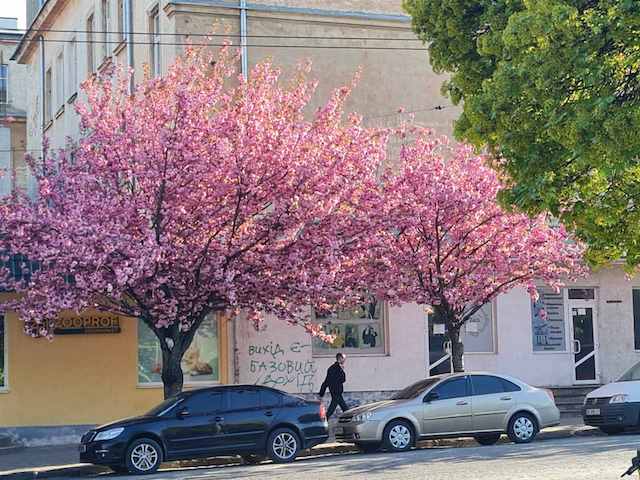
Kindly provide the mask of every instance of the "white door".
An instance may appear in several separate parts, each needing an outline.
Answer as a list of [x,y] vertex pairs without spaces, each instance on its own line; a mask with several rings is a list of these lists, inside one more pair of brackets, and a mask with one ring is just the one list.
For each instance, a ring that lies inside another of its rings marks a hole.
[[571,321],[573,365],[574,384],[594,384],[599,382],[598,353],[597,314],[595,288],[569,288],[568,293],[568,299],[569,317]]

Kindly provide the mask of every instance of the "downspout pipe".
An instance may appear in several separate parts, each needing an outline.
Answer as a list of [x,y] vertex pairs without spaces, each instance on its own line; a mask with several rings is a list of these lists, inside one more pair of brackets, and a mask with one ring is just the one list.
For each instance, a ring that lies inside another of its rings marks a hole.
[[45,73],[46,70],[45,65],[45,40],[43,35],[41,34],[39,38],[40,48],[40,73],[41,95],[41,109],[42,135],[44,141],[44,132],[46,125],[46,96]]
[[248,76],[248,54],[247,37],[248,33],[247,20],[247,7],[246,0],[239,0],[240,14],[240,32],[241,54],[241,72],[244,79],[247,80]]
[[[127,43],[127,62],[129,69],[134,70],[134,49],[133,6],[133,0],[125,0],[124,4],[125,26],[125,35]],[[135,85],[135,74],[132,74],[130,78],[129,89],[129,93],[133,93]]]

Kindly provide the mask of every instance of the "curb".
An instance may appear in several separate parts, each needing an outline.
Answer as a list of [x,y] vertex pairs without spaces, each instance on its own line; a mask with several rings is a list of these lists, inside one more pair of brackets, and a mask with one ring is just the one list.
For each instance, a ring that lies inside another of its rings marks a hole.
[[[13,471],[5,473],[0,473],[0,479],[23,480],[29,480],[45,478],[64,478],[81,477],[109,472],[108,467],[85,464],[63,466],[37,469]],[[237,457],[213,457],[213,458],[189,461],[171,462],[164,464],[164,468],[173,470],[188,467],[199,467],[233,465],[240,465],[244,463]],[[536,440],[550,440],[568,438],[576,436],[582,437],[603,435],[597,428],[580,426],[576,428],[569,428],[540,432]],[[299,458],[334,455],[340,455],[356,453],[361,451],[354,445],[333,443],[316,446],[312,449],[300,453]],[[418,442],[417,449],[443,447],[456,448],[472,446],[478,446],[474,439],[467,438],[451,439],[429,440]],[[511,443],[504,436],[500,444]]]

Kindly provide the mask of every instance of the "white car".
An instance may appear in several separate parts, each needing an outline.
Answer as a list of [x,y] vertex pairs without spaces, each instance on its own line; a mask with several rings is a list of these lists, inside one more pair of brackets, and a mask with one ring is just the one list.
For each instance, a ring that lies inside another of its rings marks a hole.
[[591,392],[586,396],[583,408],[583,418],[586,425],[595,426],[605,433],[610,434],[620,433],[628,428],[640,426],[640,361],[622,375],[618,381],[605,385]]

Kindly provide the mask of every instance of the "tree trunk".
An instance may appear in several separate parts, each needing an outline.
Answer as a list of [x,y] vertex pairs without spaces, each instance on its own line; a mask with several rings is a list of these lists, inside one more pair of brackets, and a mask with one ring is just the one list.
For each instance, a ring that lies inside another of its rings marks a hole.
[[449,322],[448,329],[448,334],[451,344],[451,352],[453,368],[453,372],[464,372],[464,362],[463,364],[464,346],[460,339],[460,327],[458,326],[455,327],[451,325],[451,322]]
[[180,351],[176,345],[174,349],[162,348],[162,357],[163,359],[161,376],[164,388],[164,399],[177,395],[182,391],[184,378],[181,363],[185,351]]
[[166,328],[156,328],[154,319],[145,319],[145,323],[152,329],[159,341],[162,354],[162,366],[161,377],[164,388],[164,399],[177,395],[182,391],[184,383],[184,377],[181,364],[184,355],[190,346],[199,327],[206,316],[206,312],[202,312],[193,320],[191,328],[187,331],[181,331],[178,327],[178,322]]

